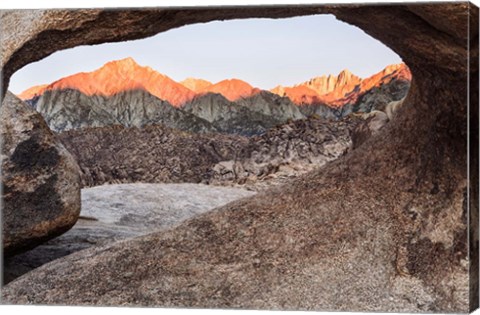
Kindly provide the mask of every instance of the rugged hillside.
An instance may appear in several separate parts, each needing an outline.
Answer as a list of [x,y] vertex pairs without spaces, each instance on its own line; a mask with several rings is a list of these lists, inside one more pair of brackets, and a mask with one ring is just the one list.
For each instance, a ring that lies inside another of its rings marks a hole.
[[247,142],[246,138],[239,136],[231,136],[219,134],[204,134],[188,133],[165,127],[161,125],[150,125],[142,128],[117,126],[112,126],[74,130],[63,132],[58,135],[63,144],[77,160],[81,167],[82,186],[93,186],[105,183],[127,183],[136,182],[161,183],[184,182],[200,182],[206,179],[206,175],[212,166],[221,161],[234,158],[238,147],[243,147]]
[[318,104],[323,103],[319,95],[316,91],[311,88],[306,86],[302,86],[284,87],[280,85],[269,91],[280,96],[284,97],[288,97],[291,101],[299,106],[314,104]]
[[271,117],[281,122],[285,122],[288,120],[295,120],[305,118],[298,107],[288,98],[279,96],[270,92],[261,90],[261,91],[252,95],[253,96],[242,98],[237,100],[237,103],[246,107],[253,111],[258,112]]
[[162,124],[169,127],[192,132],[212,132],[217,130],[210,123],[196,116],[171,106],[168,102],[162,100],[143,90],[132,90],[120,92],[109,96],[93,95],[89,96],[77,90],[71,89],[55,90],[44,91],[36,103],[36,108],[42,115],[52,130],[59,131],[90,127],[98,127],[118,124],[128,127],[140,127],[153,124]]
[[337,159],[353,149],[353,140],[359,126],[363,126],[367,121],[359,117],[351,117],[338,121],[319,119],[306,119],[294,121],[272,128],[263,134],[249,138],[248,144],[243,148],[241,153],[236,158],[218,163],[213,168],[209,183],[220,184],[241,184],[256,190],[260,190],[270,186],[285,183],[300,175],[324,165],[328,162]]
[[393,79],[389,82],[379,86],[375,86],[368,90],[358,98],[357,102],[353,106],[349,106],[353,112],[370,112],[376,110],[385,111],[385,107],[391,102],[400,100],[406,97],[407,93],[410,88],[410,81],[406,80],[397,79]]
[[248,138],[236,135],[208,134],[196,134],[182,132],[159,125],[153,125],[142,128],[127,128],[120,126],[113,126],[98,128],[90,128],[69,131],[58,134],[61,141],[77,160],[82,172],[82,185],[87,186],[94,186],[106,183],[128,183],[137,182],[160,183],[185,182],[200,182],[220,184],[229,184],[262,181],[272,179],[276,176],[284,178],[294,177],[318,167],[346,153],[352,146],[351,134],[356,125],[363,120],[347,119],[337,122],[318,119],[306,119],[291,122],[271,129],[263,135]]

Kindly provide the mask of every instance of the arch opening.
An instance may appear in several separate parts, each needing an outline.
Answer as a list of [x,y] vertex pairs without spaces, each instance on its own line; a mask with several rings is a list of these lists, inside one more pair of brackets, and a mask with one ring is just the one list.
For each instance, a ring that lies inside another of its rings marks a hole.
[[[358,26],[390,46],[407,62],[415,77],[404,106],[399,110],[397,119],[385,129],[382,136],[373,137],[350,154],[285,186],[286,191],[270,190],[266,194],[268,205],[257,196],[236,204],[234,213],[227,204],[223,210],[182,225],[173,231],[172,235],[183,241],[175,242],[164,238],[161,232],[149,237],[160,241],[144,254],[154,255],[166,247],[173,253],[158,258],[158,262],[166,266],[178,263],[172,255],[179,254],[183,248],[198,248],[213,255],[203,258],[210,262],[235,260],[233,251],[225,251],[229,244],[208,239],[207,234],[224,235],[241,230],[246,218],[256,210],[263,214],[254,219],[259,228],[260,237],[266,240],[272,231],[268,222],[269,216],[284,217],[281,233],[293,241],[277,246],[272,259],[278,259],[279,267],[270,268],[269,278],[275,278],[275,272],[291,265],[298,258],[311,269],[292,270],[294,278],[301,279],[302,287],[309,281],[300,275],[311,272],[318,261],[334,263],[340,257],[353,264],[356,272],[369,280],[380,292],[371,296],[383,296],[389,289],[403,286],[401,275],[408,275],[417,281],[412,286],[431,292],[427,308],[453,311],[464,310],[469,297],[455,289],[468,287],[465,266],[468,262],[466,239],[467,227],[463,219],[465,191],[469,188],[466,182],[466,145],[464,140],[468,133],[465,127],[467,90],[459,78],[466,78],[466,48],[465,12],[469,4],[458,3],[437,5],[351,6],[324,6],[224,9],[136,11],[107,12],[95,11],[84,12],[87,21],[69,34],[57,33],[48,35],[67,40],[51,47],[42,46],[31,55],[28,44],[2,60],[4,75],[21,64],[45,55],[62,46],[67,47],[83,42],[93,43],[108,40],[130,39],[191,22],[259,16],[280,17],[317,13],[333,13],[340,19]],[[341,238],[330,240],[327,247],[316,243],[305,249],[294,248],[288,244],[308,243],[305,235],[332,235],[334,224],[317,226],[312,218],[317,218],[320,211],[323,219],[349,228],[349,232]],[[264,308],[272,298],[283,302],[281,293],[268,281],[260,283],[254,281],[254,274],[245,269],[244,275],[258,291],[259,285],[272,294],[249,302],[236,295],[231,297],[242,307]],[[361,294],[362,286],[353,279],[342,278],[342,266],[328,270],[327,274],[340,277],[341,281],[328,284],[330,288],[340,288],[348,281],[355,295]],[[303,295],[305,303],[315,309],[328,308],[335,303],[319,285],[310,287],[311,291],[326,297],[321,306]],[[128,17],[120,34],[112,35],[110,26],[103,24],[104,17],[111,23],[116,14]],[[302,204],[302,216],[310,219],[302,221],[303,233],[296,233],[297,219],[289,220],[296,204]],[[341,243],[351,249],[355,258],[340,253],[329,255],[325,248]],[[386,286],[364,265],[358,263],[360,257],[379,266]],[[369,300],[368,304],[392,311],[397,305],[386,300]],[[371,240],[360,244],[348,241],[360,235],[372,235]],[[122,254],[122,248],[113,246],[112,257],[102,257],[108,261]],[[266,244],[265,250],[271,249],[268,242],[261,242],[253,235],[247,244]],[[64,282],[58,272],[48,276],[55,280],[58,289]],[[90,39],[80,38],[91,31],[91,25],[100,26]],[[21,283],[15,285],[5,294],[13,298]],[[242,257],[248,257],[249,248],[238,244]],[[351,308],[357,310],[368,310],[365,305],[352,303]],[[229,227],[219,230],[215,223],[229,221]],[[210,275],[202,273],[200,282],[209,283]],[[81,301],[84,283],[75,288]],[[220,306],[207,298],[202,306]],[[160,297],[174,296],[175,288]],[[318,200],[328,201],[328,206],[318,206]],[[43,291],[38,301],[48,300]],[[161,306],[164,300],[148,301]],[[44,39],[40,36],[33,41],[41,44]],[[369,250],[373,244],[377,250],[373,255]],[[197,238],[185,240],[192,232]],[[194,249],[189,255],[194,258],[198,254]],[[156,282],[163,276],[153,273]],[[458,224],[446,225],[444,219]],[[149,27],[132,29],[132,25]],[[76,261],[74,267],[81,267],[81,262]],[[287,256],[294,251],[298,254],[294,257]],[[431,47],[438,47],[439,51],[432,52]],[[478,22],[478,12],[472,19]],[[452,279],[448,283],[437,279]],[[478,75],[478,66],[472,68]],[[94,267],[88,275],[96,273]],[[389,227],[379,232],[379,227]],[[393,265],[390,257],[396,257]]]

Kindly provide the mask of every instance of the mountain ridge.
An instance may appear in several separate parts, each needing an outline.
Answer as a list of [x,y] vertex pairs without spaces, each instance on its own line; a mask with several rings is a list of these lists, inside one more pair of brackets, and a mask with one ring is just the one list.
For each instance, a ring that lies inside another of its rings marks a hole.
[[[36,86],[19,94],[19,98],[26,101],[25,96],[29,96],[34,97],[44,93],[49,90],[72,89],[78,90],[84,94],[90,96],[94,95],[109,96],[128,90],[137,90],[142,89],[159,98],[168,102],[174,106],[177,107],[194,98],[195,93],[186,87],[163,74],[148,67],[140,66],[132,57],[108,62],[98,69],[91,72],[80,72],[57,80],[50,84],[42,86]],[[117,78],[117,80],[109,80],[113,77]]]
[[[187,78],[183,81],[177,82],[165,75],[147,66],[140,66],[132,57],[107,62],[102,67],[90,72],[81,72],[57,80],[52,83],[34,86],[18,94],[19,99],[27,101],[37,98],[48,90],[67,89],[76,89],[87,95],[95,95],[110,96],[124,91],[142,89],[157,97],[170,103],[175,107],[182,107],[197,96],[209,93],[216,93],[220,94],[230,101],[234,101],[253,96],[265,90],[252,86],[248,82],[234,78],[222,80],[215,83],[199,78]],[[402,63],[387,66],[381,71],[365,79],[360,78],[347,69],[342,70],[337,76],[331,74],[318,76],[292,86],[278,86],[268,91],[289,99],[298,106],[317,104],[324,104],[335,109],[356,101],[359,95],[372,88],[385,83],[387,78],[395,78],[411,82],[411,74],[406,64]],[[113,76],[118,80],[110,80]]]

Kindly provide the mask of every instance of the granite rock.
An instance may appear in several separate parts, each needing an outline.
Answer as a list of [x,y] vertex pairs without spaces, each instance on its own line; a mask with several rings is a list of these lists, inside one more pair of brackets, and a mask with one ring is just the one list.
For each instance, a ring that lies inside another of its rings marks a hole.
[[68,230],[77,220],[80,210],[80,171],[77,163],[47,126],[40,114],[8,92],[0,110],[2,149],[1,161],[2,169],[2,188],[3,240],[4,252],[7,256],[33,247]]

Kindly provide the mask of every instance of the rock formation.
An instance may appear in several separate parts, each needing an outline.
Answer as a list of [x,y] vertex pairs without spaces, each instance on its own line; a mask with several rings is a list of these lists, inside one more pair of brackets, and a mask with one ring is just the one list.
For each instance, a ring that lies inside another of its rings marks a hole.
[[[321,168],[288,183],[192,219],[170,230],[103,247],[86,250],[44,266],[2,288],[2,299],[11,303],[134,305],[224,308],[287,309],[425,312],[467,312],[478,306],[478,267],[475,260],[469,260],[468,251],[478,249],[478,232],[476,224],[468,231],[467,222],[478,217],[478,163],[467,173],[467,136],[470,140],[473,160],[478,162],[478,88],[478,9],[466,2],[442,3],[383,5],[328,5],[257,7],[126,10],[76,10],[16,11],[2,12],[2,34],[16,34],[1,37],[1,62],[4,87],[14,71],[57,50],[79,45],[146,37],[177,26],[214,20],[255,17],[282,17],[331,13],[341,20],[359,27],[397,52],[409,67],[414,78],[408,95],[392,122],[385,126],[381,134],[370,138],[355,150]],[[470,105],[468,85],[472,94]],[[467,113],[472,121],[467,125]]]
[[[264,185],[270,185],[270,178],[281,177],[283,182],[318,167],[345,154],[351,147],[351,133],[362,120],[346,119],[338,122],[315,119],[296,120],[273,128],[261,135],[247,138],[241,136],[214,134],[192,134],[181,132],[158,125],[149,126],[144,128],[125,128],[118,126],[99,128],[89,128],[65,132],[58,135],[65,146],[72,154],[78,162],[82,171],[82,182],[84,186],[94,186],[109,183],[130,183],[139,182],[158,183],[201,182],[225,185],[249,181],[250,186],[256,186],[257,180],[268,182]],[[273,180],[276,184],[281,181]]]
[[2,168],[2,232],[4,254],[8,256],[31,248],[68,230],[77,220],[80,210],[80,185],[78,165],[72,157],[49,129],[39,114],[12,94],[7,93],[0,110],[0,120],[2,144],[1,164]]

